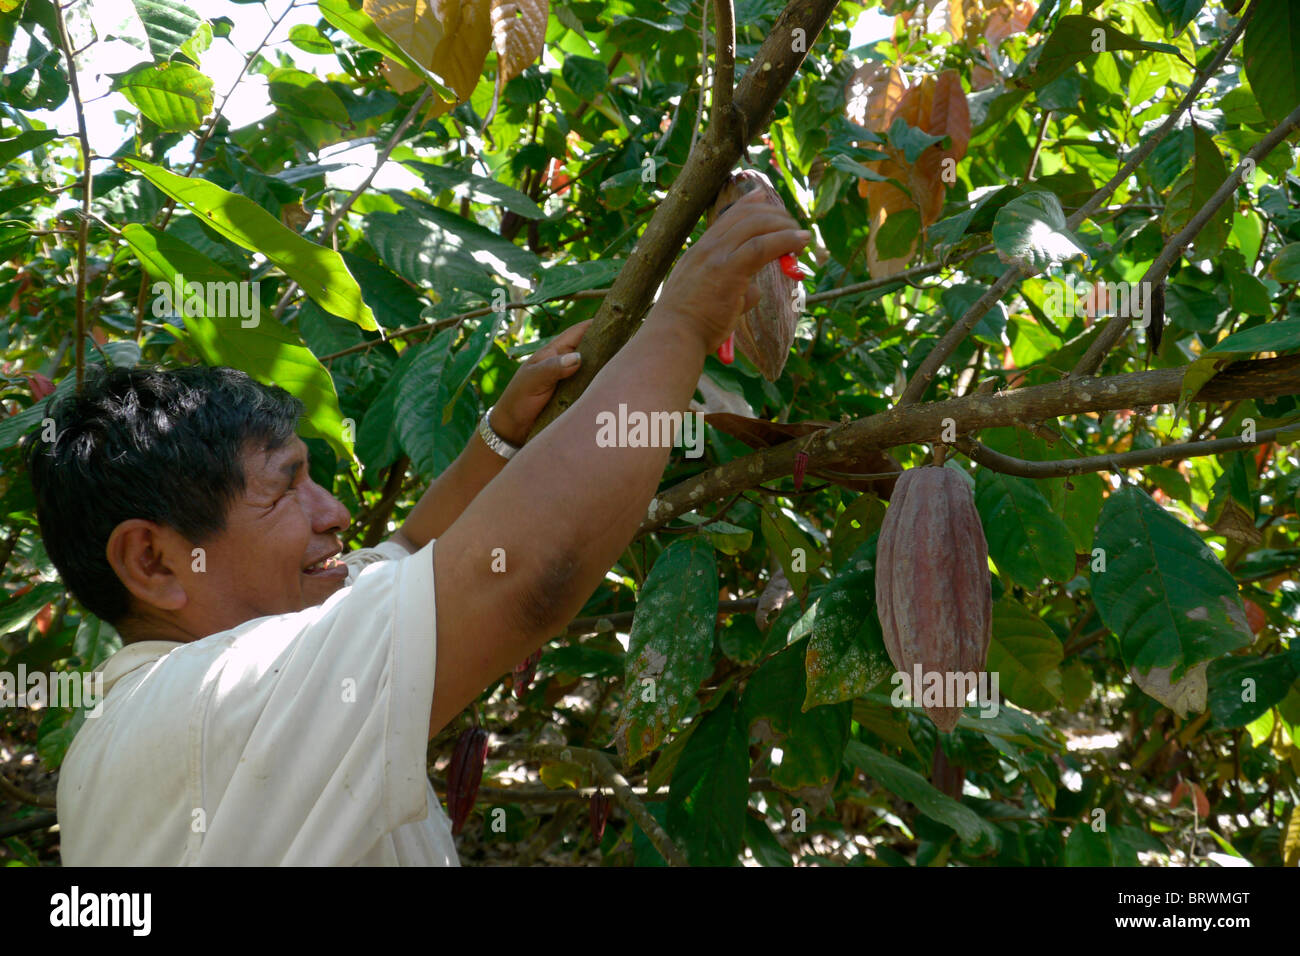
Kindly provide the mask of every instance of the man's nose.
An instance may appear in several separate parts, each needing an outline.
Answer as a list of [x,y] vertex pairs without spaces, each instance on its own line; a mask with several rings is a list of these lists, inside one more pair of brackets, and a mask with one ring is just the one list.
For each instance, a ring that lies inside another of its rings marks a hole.
[[320,533],[341,533],[350,526],[351,517],[346,507],[328,491],[313,482],[314,492],[312,501],[313,513],[313,531]]

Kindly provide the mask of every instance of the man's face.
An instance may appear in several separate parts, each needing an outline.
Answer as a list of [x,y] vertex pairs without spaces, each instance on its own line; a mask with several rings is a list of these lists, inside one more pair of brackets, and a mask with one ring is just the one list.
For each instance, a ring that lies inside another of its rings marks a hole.
[[307,446],[296,436],[282,448],[269,452],[245,450],[243,461],[246,484],[245,493],[230,506],[224,531],[204,546],[205,571],[190,576],[189,594],[204,611],[206,633],[215,633],[257,617],[296,612],[321,603],[346,583],[347,568],[333,557],[342,550],[337,534],[350,526],[349,512],[339,501],[310,478]]

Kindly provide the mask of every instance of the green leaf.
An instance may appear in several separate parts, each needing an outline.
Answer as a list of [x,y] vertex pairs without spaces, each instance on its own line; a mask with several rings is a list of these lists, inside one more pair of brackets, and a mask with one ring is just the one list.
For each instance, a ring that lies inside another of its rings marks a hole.
[[1293,282],[1300,281],[1300,243],[1290,243],[1282,248],[1269,266],[1267,271],[1270,276],[1281,282]]
[[[400,391],[394,401],[394,421],[401,447],[410,458],[413,466],[420,474],[432,477],[446,469],[460,449],[463,427],[458,428],[442,415],[451,398],[451,385],[448,374],[452,344],[457,330],[449,328],[438,333],[431,342],[409,347],[420,351],[403,376]],[[450,442],[443,437],[449,432],[454,436]]]
[[492,312],[482,318],[463,346],[454,357],[447,373],[449,396],[443,408],[441,420],[444,425],[451,421],[454,409],[474,373],[492,348],[497,326],[504,313]]
[[869,569],[844,571],[830,583],[810,610],[813,615],[811,636],[805,659],[807,691],[801,708],[806,712],[815,706],[851,700],[872,689],[894,670],[884,643],[875,603],[874,571]]
[[290,28],[288,38],[292,44],[305,52],[320,55],[331,55],[334,51],[333,43],[315,26],[307,24],[296,24]]
[[250,251],[259,252],[278,266],[326,311],[355,323],[365,330],[378,329],[373,314],[362,298],[360,289],[337,252],[309,241],[291,230],[247,198],[229,192],[205,180],[181,176],[135,158],[125,158],[118,161],[138,171],[156,187],[191,210],[205,223],[224,237]]
[[178,62],[166,62],[156,65],[146,65],[118,76],[111,87],[120,93],[163,131],[183,131],[196,130],[213,107],[212,80],[190,65]]
[[356,452],[365,469],[375,472],[393,463],[402,453],[399,443],[396,422],[396,402],[401,392],[406,373],[422,351],[421,347],[411,346],[403,351],[390,373],[383,387],[367,409],[357,434]]
[[0,216],[17,207],[25,204],[34,200],[47,198],[50,194],[43,185],[36,184],[23,184],[0,190]]
[[911,250],[916,239],[921,230],[921,222],[919,212],[913,208],[907,208],[889,216],[878,231],[876,241],[880,257],[885,259],[905,256]]
[[856,497],[837,518],[831,538],[832,567],[837,571],[844,570],[846,563],[860,547],[878,533],[882,525],[886,509],[883,501],[874,494],[865,493]]
[[[954,322],[962,318],[990,287],[981,283],[967,282],[944,288],[940,295],[940,299],[945,311]],[[1005,306],[1000,302],[996,302],[977,322],[972,330],[972,336],[998,348],[1003,348],[1004,334],[1007,323],[1007,314]]]
[[[326,440],[341,457],[352,458],[351,444],[343,433],[343,421],[332,376],[294,334],[268,314],[261,314],[255,326],[246,327],[240,315],[208,314],[206,297],[186,297],[186,302],[201,306],[186,316],[183,329],[170,326],[207,364],[236,367],[264,384],[278,385],[305,403],[304,433]],[[151,276],[173,289],[179,275],[185,284],[196,283],[208,289],[207,283],[235,283],[236,276],[183,242],[153,228],[133,223],[123,226],[123,236]],[[164,318],[166,300],[155,282],[154,316]],[[229,313],[230,308],[211,311]],[[175,300],[174,291],[165,298]]]
[[381,258],[400,276],[419,285],[440,290],[451,288],[472,290],[488,298],[502,281],[526,287],[539,264],[538,257],[479,225],[453,213],[397,193],[392,196],[406,207],[401,213],[372,213],[367,218],[368,234]]
[[914,805],[920,813],[954,830],[959,839],[977,848],[998,845],[997,830],[969,808],[933,787],[921,774],[855,740],[849,740],[844,755],[847,760],[891,793]]
[[1170,66],[1167,58],[1156,55],[1151,55],[1137,62],[1134,66],[1129,80],[1128,99],[1131,106],[1135,107],[1152,97],[1161,87],[1166,85],[1170,76]]
[[1100,52],[1113,52],[1119,50],[1147,50],[1178,54],[1177,48],[1167,44],[1144,41],[1123,33],[1110,23],[1085,16],[1071,15],[1061,17],[1027,76],[1017,82],[1035,90],[1051,82],[1078,63]]
[[1035,711],[1051,711],[1061,700],[1063,692],[1060,665],[1063,658],[1063,645],[1044,621],[1021,604],[1005,597],[993,607],[993,630],[986,667],[988,672],[998,674],[1000,689],[1006,698],[1022,708]]
[[47,604],[58,600],[63,593],[63,588],[58,582],[44,582],[34,586],[32,590],[23,595],[16,597],[6,594],[5,604],[0,609],[0,636],[27,626]]
[[1124,661],[1131,668],[1145,674],[1153,668],[1171,668],[1170,681],[1175,682],[1194,664],[1212,659],[1250,643],[1251,637],[1235,581],[1200,537],[1176,519],[1140,489],[1128,484],[1108,497],[1099,519],[1095,545],[1104,550],[1106,570],[1092,573],[1093,596],[1104,625],[1117,635]]
[[1215,725],[1224,728],[1240,727],[1253,722],[1285,698],[1300,674],[1300,650],[1293,649],[1289,653],[1272,655],[1267,657],[1235,656],[1213,661],[1208,668],[1208,703]]
[[992,229],[992,237],[1000,257],[1005,262],[1021,262],[1036,272],[1085,251],[1066,226],[1066,220],[1058,199],[1053,194],[1039,191],[1027,193],[1010,201],[997,212]]
[[457,102],[459,97],[426,68],[411,57],[394,41],[384,34],[362,10],[361,0],[317,0],[317,6],[322,17],[332,25],[341,30],[357,42],[368,48],[384,54],[418,75],[431,87],[436,95],[446,101]]
[[80,660],[80,668],[83,672],[97,669],[123,646],[122,638],[113,626],[90,613],[84,612],[74,642],[74,652]]
[[631,766],[656,749],[670,729],[684,716],[702,681],[710,672],[718,599],[717,570],[713,550],[707,540],[693,537],[671,544],[655,562],[639,595],[626,658],[624,702],[614,737],[625,765]]
[[324,120],[342,128],[352,126],[346,106],[333,90],[310,73],[289,67],[273,70],[267,77],[269,99],[283,112],[301,118]]
[[807,695],[805,672],[806,642],[797,641],[767,660],[748,680],[742,700],[745,726],[760,739],[772,738],[783,751],[781,763],[772,768],[771,778],[778,787],[790,793],[806,788],[821,788],[831,785],[838,775],[849,730],[851,705],[847,703],[815,707],[805,712],[802,707]]
[[1165,16],[1173,26],[1175,35],[1181,33],[1196,16],[1205,4],[1205,0],[1155,0],[1155,5]]
[[1248,273],[1228,269],[1226,277],[1229,285],[1231,306],[1238,311],[1252,315],[1268,315],[1272,309],[1268,288],[1256,277]]
[[744,840],[756,860],[764,867],[790,867],[794,865],[790,854],[775,837],[765,820],[748,812],[745,817]]
[[1085,821],[1075,825],[1066,841],[1062,864],[1071,867],[1109,867],[1113,865],[1110,841],[1105,832],[1095,832]]
[[490,178],[476,175],[463,170],[412,160],[404,163],[422,177],[431,194],[435,195],[454,189],[456,198],[467,196],[471,201],[505,208],[526,219],[545,219],[545,211],[525,194]]
[[741,850],[748,804],[750,767],[747,734],[737,720],[733,694],[701,719],[699,728],[691,735],[674,769],[669,792],[667,822],[668,832],[680,846],[693,866],[724,866],[736,864]]
[[1279,122],[1300,103],[1300,11],[1291,0],[1257,0],[1252,6],[1253,16],[1246,26],[1243,47],[1245,72],[1262,111],[1273,122]]
[[748,550],[752,544],[753,532],[748,529],[723,521],[713,521],[702,526],[701,532],[719,552],[732,556],[740,554]]
[[[1166,233],[1173,234],[1183,229],[1193,217],[1205,206],[1228,175],[1227,167],[1211,136],[1198,125],[1194,127],[1194,152],[1191,166],[1180,175],[1172,186],[1163,215],[1163,226]],[[1195,255],[1188,255],[1193,261],[1217,256],[1221,252],[1228,237],[1231,225],[1230,218],[1231,207],[1224,203],[1192,240]]]
[[1235,358],[1267,351],[1285,352],[1300,347],[1300,319],[1289,319],[1280,321],[1268,321],[1228,336],[1201,354]]
[[525,304],[535,304],[572,293],[605,287],[614,280],[625,264],[625,259],[601,259],[593,261],[547,266],[541,273],[537,289],[525,300]]
[[976,473],[975,503],[987,538],[990,555],[1000,569],[1017,584],[1030,590],[1038,588],[1044,578],[1064,583],[1075,576],[1075,553],[1070,529],[1053,511],[1050,503],[1033,480],[981,468]]
[[608,82],[608,72],[605,63],[599,60],[571,54],[565,57],[561,69],[561,75],[571,91],[581,99],[589,101],[605,89]]
[[794,521],[781,512],[764,510],[761,515],[760,526],[766,544],[781,565],[796,594],[801,596],[806,594],[808,578],[821,566],[823,559],[820,549],[814,547]]
[[891,145],[902,150],[908,163],[915,163],[923,152],[931,146],[942,142],[945,137],[928,134],[918,128],[911,126],[902,118],[895,118],[888,132],[888,138]]
[[203,22],[193,10],[176,0],[132,0],[132,4],[145,29],[150,52],[155,60],[166,60],[196,34]]
[[13,138],[0,140],[0,165],[6,164],[21,154],[45,144],[59,136],[58,130],[35,130],[24,132]]

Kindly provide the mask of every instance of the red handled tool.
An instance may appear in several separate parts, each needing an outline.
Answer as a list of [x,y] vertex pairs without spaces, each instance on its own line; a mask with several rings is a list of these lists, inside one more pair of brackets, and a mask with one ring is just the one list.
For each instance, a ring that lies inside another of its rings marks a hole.
[[734,332],[718,348],[716,352],[718,358],[724,364],[729,365],[734,362]]

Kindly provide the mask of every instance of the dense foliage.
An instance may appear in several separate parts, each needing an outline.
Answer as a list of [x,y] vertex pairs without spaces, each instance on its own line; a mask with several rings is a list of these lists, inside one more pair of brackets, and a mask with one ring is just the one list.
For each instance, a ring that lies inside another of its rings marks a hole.
[[[794,348],[778,381],[710,357],[698,397],[715,418],[702,459],[675,453],[647,524],[571,627],[547,646],[532,680],[509,674],[429,747],[438,791],[457,734],[477,722],[494,734],[479,804],[462,840],[464,859],[658,865],[679,854],[693,864],[1044,865],[1220,860],[1274,866],[1300,858],[1300,647],[1297,431],[1300,333],[1300,219],[1294,110],[1300,102],[1300,19],[1290,1],[889,0],[893,38],[851,50],[850,29],[867,4],[839,3],[825,28],[789,36],[807,52],[769,120],[749,133],[743,165],[765,171],[795,217],[815,230],[815,263]],[[232,27],[171,0],[133,0],[138,22],[117,34],[47,0],[0,0],[0,295],[5,311],[0,429],[0,670],[92,670],[117,647],[116,636],[67,597],[43,549],[15,443],[40,424],[48,391],[74,389],[82,363],[225,363],[304,399],[313,473],[354,515],[347,546],[376,543],[462,448],[520,360],[564,327],[599,314],[602,298],[710,130],[716,50],[712,6],[692,0],[524,0],[518,21],[545,24],[541,57],[496,14],[512,4],[445,0],[404,28],[400,5],[382,33],[348,0],[246,5],[275,41],[247,51],[247,76],[265,77],[274,112],[239,129],[220,116],[229,79],[206,76],[204,62]],[[873,560],[891,469],[928,463],[937,444],[972,485],[994,568],[990,671],[1000,678],[998,708],[969,707],[952,734],[940,734],[921,709],[897,707],[875,604]],[[79,710],[0,708],[0,833],[16,833],[51,805],[53,776],[82,718]],[[110,39],[135,51],[107,79],[130,100],[114,162],[89,161],[80,138],[36,115],[79,98],[70,69]],[[367,138],[423,183],[413,188],[333,189],[328,146]],[[750,69],[765,37],[815,14],[815,1],[735,0],[735,77]],[[1043,463],[1225,438],[1241,443],[1026,478],[988,453]],[[257,309],[167,295],[178,274],[191,283],[258,282]],[[55,837],[34,829],[0,843],[11,861],[51,861]],[[825,428],[886,413],[890,427],[826,451]],[[599,785],[615,802],[599,842],[588,829],[586,796]],[[761,483],[717,469],[767,446]],[[1091,376],[1133,376],[1128,391],[1108,393]],[[284,33],[279,20],[304,7],[320,14]],[[807,479],[790,475],[795,445],[808,448]],[[688,480],[709,493],[680,507]],[[1281,123],[1277,146],[1248,156]],[[780,607],[759,624],[756,597]],[[940,344],[963,318],[970,334]]]

